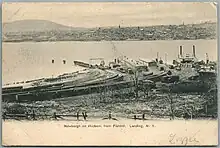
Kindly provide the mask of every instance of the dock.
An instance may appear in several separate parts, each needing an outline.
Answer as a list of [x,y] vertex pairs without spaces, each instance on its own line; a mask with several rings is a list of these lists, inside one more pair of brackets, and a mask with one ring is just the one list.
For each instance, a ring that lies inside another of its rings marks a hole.
[[[163,62],[163,60],[157,58],[151,61],[147,61],[141,58],[134,60],[125,56],[116,58],[108,64],[105,64],[104,58],[97,58],[91,60],[99,60],[100,64],[92,64],[80,61],[74,61],[75,65],[86,68],[85,70],[63,75],[53,78],[45,78],[14,83],[10,85],[3,86],[2,91],[3,92],[2,97],[3,101],[19,101],[42,100],[49,100],[93,93],[98,93],[105,90],[109,91],[109,90],[130,88],[135,87],[141,87],[138,85],[143,85],[149,87],[150,90],[155,87],[157,82],[164,83],[160,86],[168,86],[170,92],[184,92],[186,86],[188,91],[200,91],[202,92],[207,91],[214,86],[209,83],[200,83],[203,82],[212,80],[215,84],[216,76],[216,65],[207,60],[205,64],[198,60],[196,56],[196,49],[194,44],[192,47],[192,57],[189,54],[183,55],[183,47],[180,45],[180,52],[177,60],[173,60],[173,64],[171,66]],[[198,78],[198,81],[190,80],[192,78]],[[204,77],[213,78],[205,80]],[[159,90],[165,88],[158,87]],[[190,89],[194,87],[199,89]]]

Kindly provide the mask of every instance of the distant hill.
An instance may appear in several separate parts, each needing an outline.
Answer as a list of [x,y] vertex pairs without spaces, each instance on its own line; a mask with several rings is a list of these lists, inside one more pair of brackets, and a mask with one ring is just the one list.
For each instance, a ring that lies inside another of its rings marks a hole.
[[37,32],[48,31],[55,30],[60,31],[69,30],[84,29],[82,28],[75,28],[66,26],[49,21],[45,20],[19,20],[21,21],[16,21],[5,23],[3,23],[2,27],[3,29],[1,30],[5,33],[10,32]]

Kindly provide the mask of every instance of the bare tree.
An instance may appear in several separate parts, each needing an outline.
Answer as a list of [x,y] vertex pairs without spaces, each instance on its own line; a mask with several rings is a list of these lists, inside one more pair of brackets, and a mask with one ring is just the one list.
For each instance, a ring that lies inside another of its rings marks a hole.
[[170,119],[173,120],[175,116],[175,111],[174,113],[175,110],[174,105],[174,101],[173,97],[170,92],[170,90],[167,94],[166,98],[165,96],[166,99],[164,99],[168,102],[169,106],[170,115]]
[[105,96],[101,87],[98,87],[99,99],[100,102],[103,102]]
[[211,113],[212,116],[216,117],[217,115],[218,109],[217,105],[218,101],[218,93],[217,88],[214,88],[210,89],[207,93],[202,96],[202,97],[205,101],[203,102],[203,106],[206,116]]
[[170,115],[172,120],[173,120],[175,116],[174,113],[174,102],[173,98],[169,93],[168,96],[170,107],[171,115]]
[[131,69],[133,74],[131,74],[131,79],[133,82],[133,88],[136,101],[137,100],[139,96],[139,88],[140,90],[139,85],[139,72],[135,69],[137,68],[133,68]]
[[135,68],[134,73],[134,78],[133,76],[134,82],[134,89],[135,95],[135,99],[138,99],[139,95],[139,85],[138,76],[138,72]]

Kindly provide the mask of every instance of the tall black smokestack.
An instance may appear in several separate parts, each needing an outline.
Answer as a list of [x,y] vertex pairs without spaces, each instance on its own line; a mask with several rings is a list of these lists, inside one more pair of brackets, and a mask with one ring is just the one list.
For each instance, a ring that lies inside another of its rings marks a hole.
[[180,46],[180,56],[181,58],[183,54],[182,50],[182,46]]
[[193,45],[193,57],[196,57],[196,52],[195,45]]

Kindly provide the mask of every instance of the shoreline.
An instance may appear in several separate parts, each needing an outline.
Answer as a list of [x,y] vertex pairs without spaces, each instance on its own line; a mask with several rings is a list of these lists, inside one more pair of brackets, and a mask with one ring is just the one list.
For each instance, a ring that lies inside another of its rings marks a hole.
[[137,40],[141,41],[168,40],[186,40],[209,39],[216,39],[217,36],[215,31],[217,25],[216,21],[211,23],[190,24],[170,25],[148,26],[143,27],[139,26],[135,27],[113,27],[107,28],[103,27],[95,28],[84,30],[58,30],[48,31],[16,32],[5,32],[3,38],[3,42],[46,42],[51,41],[55,42],[62,41],[82,41],[86,42],[91,41],[126,41]]
[[96,42],[125,42],[129,41],[134,42],[155,42],[153,41],[157,42],[160,41],[158,42],[175,41],[199,41],[208,40],[212,41],[213,40],[217,40],[217,38],[209,38],[205,39],[178,39],[174,40],[172,39],[164,40],[166,39],[162,40],[137,40],[139,39],[135,40],[129,40],[131,39],[126,40],[97,40],[99,41],[93,40],[86,40],[88,41],[82,40],[64,40],[48,41],[27,41],[29,40],[23,41],[3,41],[1,42],[5,44],[10,43],[11,45],[11,43],[15,44],[18,43],[16,44],[23,43],[49,43],[64,42],[77,42],[81,43],[85,42],[83,43]]

